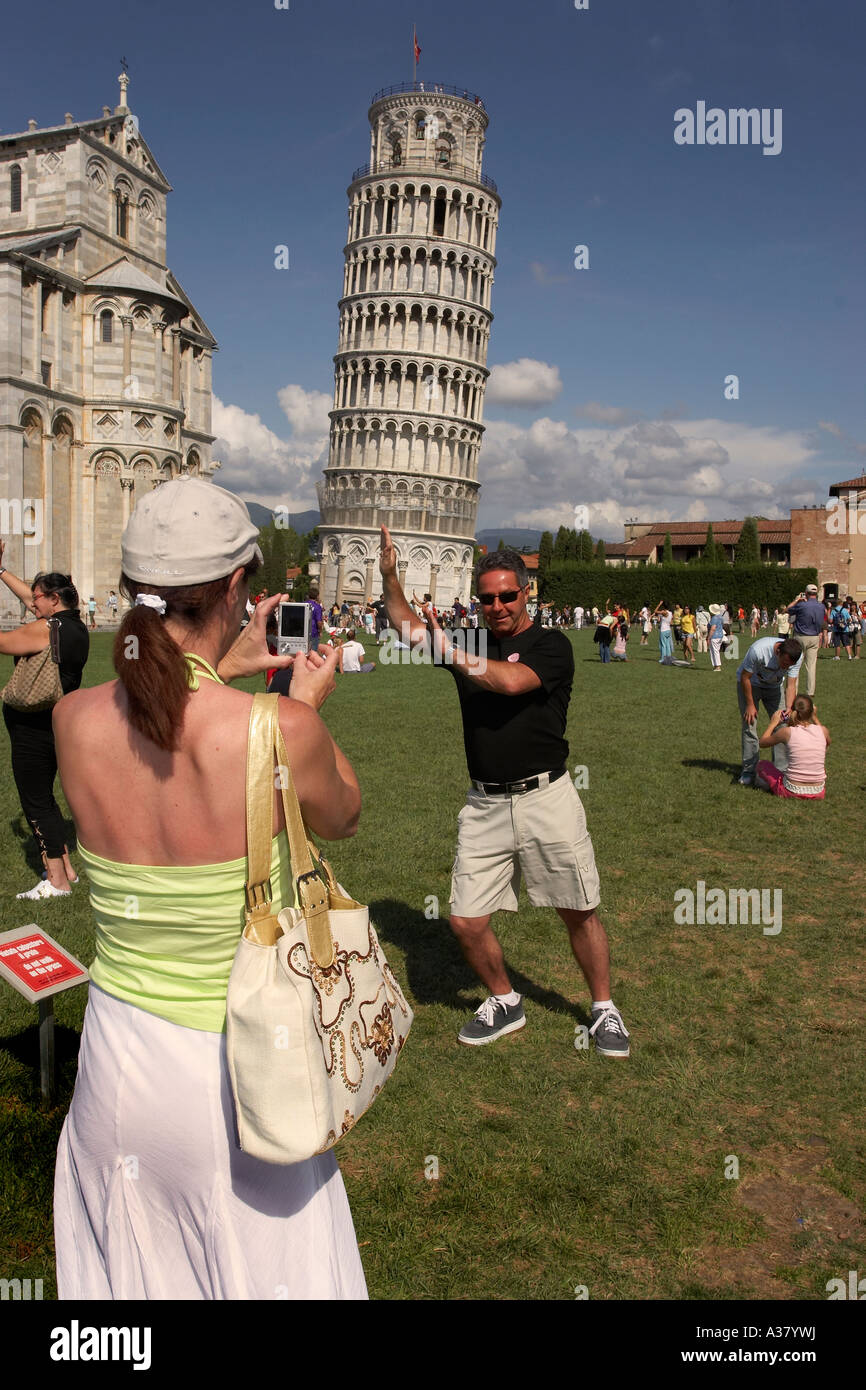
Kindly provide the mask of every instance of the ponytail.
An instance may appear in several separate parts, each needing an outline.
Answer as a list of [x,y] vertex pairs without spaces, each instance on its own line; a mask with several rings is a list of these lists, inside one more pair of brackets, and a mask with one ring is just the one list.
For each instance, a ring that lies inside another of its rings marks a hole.
[[792,711],[788,722],[790,727],[802,726],[817,723],[814,713],[814,704],[812,698],[805,694],[798,694],[792,703]]
[[[139,593],[151,593],[166,601],[166,616],[178,619],[191,634],[203,631],[230,586],[231,574],[208,583],[171,588],[133,581],[122,573],[119,584],[120,593],[133,604],[124,617],[114,640],[113,665],[127,696],[129,721],[136,730],[164,751],[177,752],[189,695],[188,668],[183,652],[166,628],[164,619],[151,605],[134,605]],[[243,568],[248,579],[260,566],[255,558]]]

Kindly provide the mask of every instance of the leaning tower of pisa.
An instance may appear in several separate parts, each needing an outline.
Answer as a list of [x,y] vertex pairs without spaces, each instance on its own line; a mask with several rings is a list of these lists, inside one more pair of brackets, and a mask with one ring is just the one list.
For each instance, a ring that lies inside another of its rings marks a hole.
[[397,548],[399,573],[406,591],[430,592],[441,606],[469,596],[479,487],[478,472],[497,227],[500,202],[494,182],[481,171],[488,116],[479,96],[452,86],[414,82],[377,92],[369,112],[371,135],[370,162],[355,171],[348,189],[349,211],[328,463],[318,488],[320,508],[319,584],[323,603],[370,599],[381,593],[378,571],[379,525],[388,524]]

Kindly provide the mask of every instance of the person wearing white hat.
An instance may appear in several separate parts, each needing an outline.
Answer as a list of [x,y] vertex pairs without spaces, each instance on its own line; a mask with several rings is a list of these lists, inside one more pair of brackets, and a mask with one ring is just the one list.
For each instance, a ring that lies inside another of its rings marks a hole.
[[709,647],[712,669],[714,673],[719,672],[721,668],[721,650],[724,637],[724,610],[720,604],[709,604],[709,611],[710,616],[707,631],[707,638]]
[[[263,600],[241,635],[251,579],[262,563],[256,528],[239,498],[199,478],[164,483],[140,500],[122,536],[121,592],[131,603],[113,645],[117,680],[63,698],[54,715],[59,769],[89,877],[97,946],[73,1100],[60,1138],[55,1181],[55,1232],[60,1299],[269,1300],[282,1288],[289,1299],[364,1298],[366,1289],[345,1190],[332,1152],[289,1166],[266,1164],[239,1150],[223,1032],[228,978],[244,922],[246,859],[245,775],[251,695],[227,683],[288,663],[267,650],[266,625],[282,595]],[[360,810],[358,779],[316,712],[335,687],[336,652],[295,657],[290,699],[279,700],[279,717],[304,820],[327,840],[354,835]],[[291,867],[280,797],[275,798],[271,871],[275,899],[290,897]]]

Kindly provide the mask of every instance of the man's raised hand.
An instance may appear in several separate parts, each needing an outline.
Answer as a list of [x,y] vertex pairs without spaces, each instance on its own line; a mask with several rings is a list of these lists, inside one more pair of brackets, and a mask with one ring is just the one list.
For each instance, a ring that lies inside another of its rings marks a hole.
[[392,541],[388,528],[383,523],[381,527],[380,572],[384,578],[396,574],[397,568],[396,550]]

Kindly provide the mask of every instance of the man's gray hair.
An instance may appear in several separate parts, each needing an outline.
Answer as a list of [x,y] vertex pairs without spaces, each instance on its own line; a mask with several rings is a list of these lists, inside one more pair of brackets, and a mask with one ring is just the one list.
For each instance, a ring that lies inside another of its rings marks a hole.
[[529,577],[523,556],[517,551],[512,548],[506,547],[488,553],[480,558],[475,567],[475,582],[477,588],[481,575],[487,572],[501,570],[513,572],[519,588],[523,588],[529,583]]

